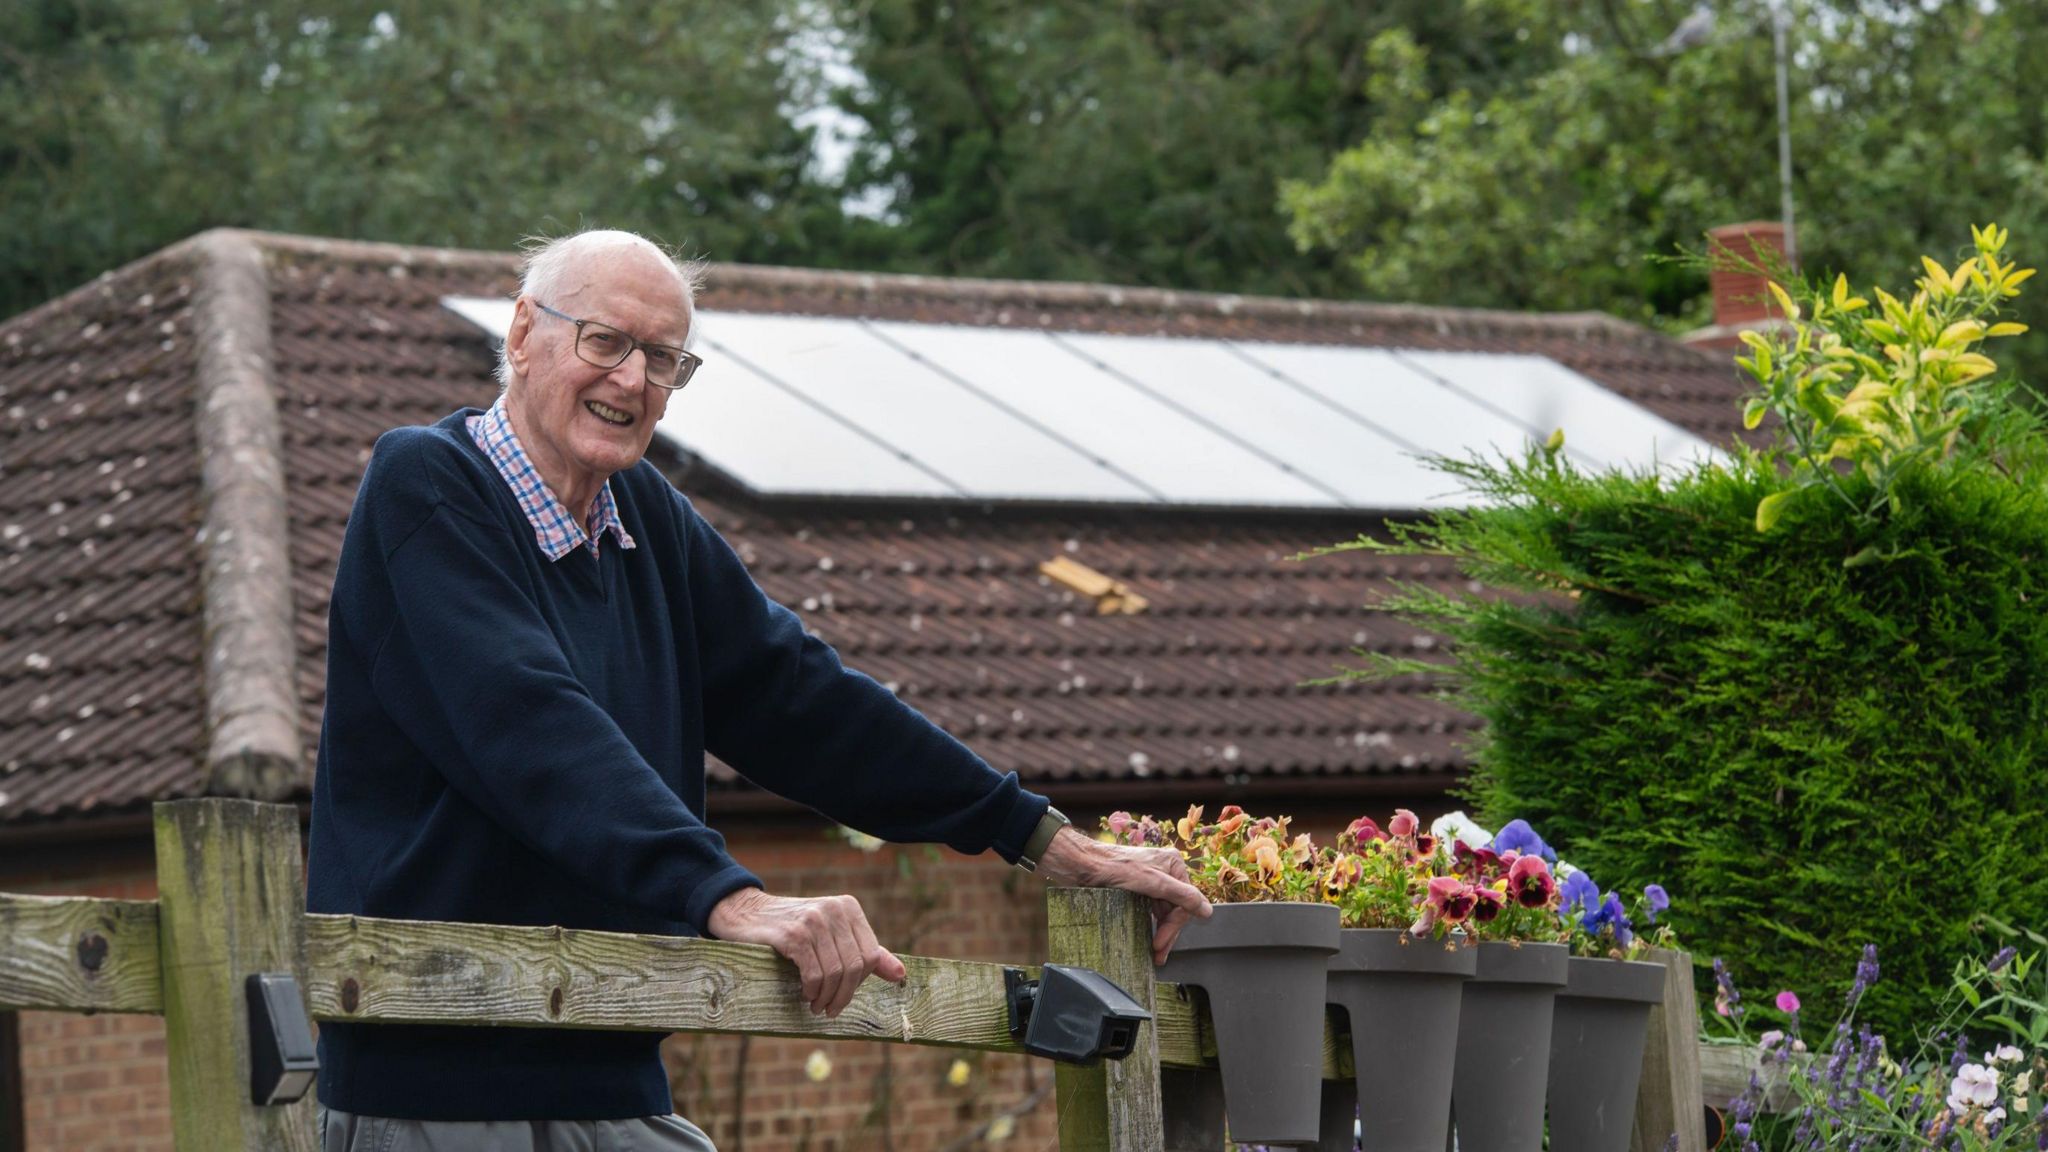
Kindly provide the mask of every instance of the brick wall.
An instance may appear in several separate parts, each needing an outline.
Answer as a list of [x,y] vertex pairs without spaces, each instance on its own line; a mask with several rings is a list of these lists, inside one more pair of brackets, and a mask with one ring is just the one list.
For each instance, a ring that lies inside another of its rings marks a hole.
[[[26,1152],[168,1152],[172,1149],[163,1023],[159,1017],[23,1012],[19,1024]],[[147,900],[156,898],[153,851],[147,839],[110,845],[32,847],[10,857],[0,868],[0,891]]]
[[[1050,1064],[1022,1057],[900,1045],[677,1035],[663,1045],[680,1110],[707,1129],[722,1151],[893,1149],[897,1152],[930,1152],[950,1146],[1002,1113],[1023,1106],[1042,1090],[1040,1103],[1014,1119],[1008,1148],[1046,1148],[1055,1141]],[[853,894],[862,901],[883,945],[902,952],[999,962],[1036,963],[1045,958],[1043,884],[991,856],[972,858],[937,848],[886,846],[867,854],[840,841],[819,823],[729,830],[732,852],[779,895]],[[821,1082],[807,1078],[805,1067],[813,1052],[824,1052],[831,1071]],[[970,1075],[962,1087],[946,1082],[956,1059],[967,1061]],[[884,1095],[895,1103],[885,1116],[873,1106]],[[744,1102],[734,1101],[735,1081],[744,1075]]]

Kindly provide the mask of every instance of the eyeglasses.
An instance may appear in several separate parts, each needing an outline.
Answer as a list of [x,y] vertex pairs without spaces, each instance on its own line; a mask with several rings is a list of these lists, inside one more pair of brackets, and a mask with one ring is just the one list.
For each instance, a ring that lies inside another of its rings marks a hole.
[[535,300],[535,305],[540,311],[573,324],[577,330],[575,349],[578,358],[594,366],[609,369],[622,364],[636,348],[644,353],[645,379],[649,385],[673,391],[683,388],[703,361],[701,357],[680,347],[639,340],[615,327],[592,320],[574,318]]

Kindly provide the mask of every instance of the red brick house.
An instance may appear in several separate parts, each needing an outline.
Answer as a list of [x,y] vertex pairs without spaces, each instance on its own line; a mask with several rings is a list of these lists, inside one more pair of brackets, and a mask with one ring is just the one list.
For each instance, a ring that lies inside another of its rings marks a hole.
[[[0,891],[154,897],[150,802],[213,793],[306,803],[322,708],[327,594],[357,480],[375,435],[493,397],[491,344],[442,300],[513,293],[517,257],[221,231],[164,250],[0,325]],[[1360,648],[1411,652],[1433,640],[1360,607],[1389,581],[1462,582],[1427,562],[1348,556],[1288,564],[1297,551],[1379,529],[1383,517],[1357,510],[1185,509],[944,500],[762,498],[708,460],[657,444],[663,466],[746,558],[760,583],[859,666],[1085,823],[1118,805],[1161,811],[1233,801],[1330,828],[1365,810],[1440,809],[1470,723],[1411,681],[1305,689]],[[1603,315],[1535,316],[1136,290],[718,266],[701,303],[722,313],[857,317],[995,328],[1510,354],[1546,358],[1714,444],[1737,433],[1737,381],[1725,363]],[[678,1103],[726,1148],[947,1148],[976,1135],[1050,1141],[1049,1068],[1015,1057],[975,1057],[959,1085],[946,1050],[678,1036],[667,1044]],[[1039,882],[991,861],[908,847],[861,852],[809,811],[754,790],[714,763],[712,815],[741,859],[781,892],[859,894],[888,944],[910,952],[1025,962],[1043,950]],[[0,1014],[0,1150],[109,1152],[170,1148],[161,1023],[154,1018]],[[1095,598],[1040,573],[1058,557],[1081,563],[1145,600],[1143,612],[1099,614]],[[822,1081],[805,1075],[818,1049],[832,1065]]]

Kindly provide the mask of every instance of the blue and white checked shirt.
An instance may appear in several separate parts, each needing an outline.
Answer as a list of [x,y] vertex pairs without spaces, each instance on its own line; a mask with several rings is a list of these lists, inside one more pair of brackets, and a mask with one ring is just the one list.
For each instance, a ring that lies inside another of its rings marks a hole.
[[602,487],[591,508],[586,531],[545,484],[518,440],[500,397],[488,412],[467,419],[465,426],[475,442],[492,461],[512,491],[535,532],[539,548],[553,562],[586,543],[594,559],[598,555],[602,535],[609,529],[623,549],[633,549],[637,546],[619,518],[609,481]]

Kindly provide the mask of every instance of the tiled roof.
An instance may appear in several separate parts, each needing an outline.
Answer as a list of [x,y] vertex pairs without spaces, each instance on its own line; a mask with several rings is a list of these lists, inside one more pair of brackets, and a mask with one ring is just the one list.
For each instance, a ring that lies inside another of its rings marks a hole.
[[[1281,515],[756,500],[711,471],[674,461],[681,486],[748,561],[759,582],[847,657],[1003,768],[1045,785],[1200,778],[1202,788],[1313,776],[1326,789],[1440,788],[1463,762],[1457,739],[1472,722],[1431,699],[1420,682],[1301,688],[1351,658],[1351,650],[1427,651],[1434,639],[1359,608],[1390,580],[1456,581],[1441,565],[1352,554],[1295,565],[1288,555],[1379,527],[1345,514]],[[202,488],[191,308],[203,267],[188,242],[0,326],[0,695],[0,820],[16,823],[122,809],[208,789]],[[490,350],[475,329],[439,306],[442,296],[510,294],[516,257],[236,234],[236,243],[259,245],[268,265],[268,369],[283,467],[302,795],[317,737],[323,686],[327,597],[346,518],[371,443],[381,431],[491,399]],[[706,307],[1029,327],[1531,353],[1551,357],[1718,443],[1737,431],[1734,374],[1719,362],[1606,316],[1542,316],[724,266],[712,269]],[[1068,556],[1127,584],[1149,603],[1142,614],[1105,616],[1037,572],[1053,556]],[[714,781],[744,787],[719,764]]]

